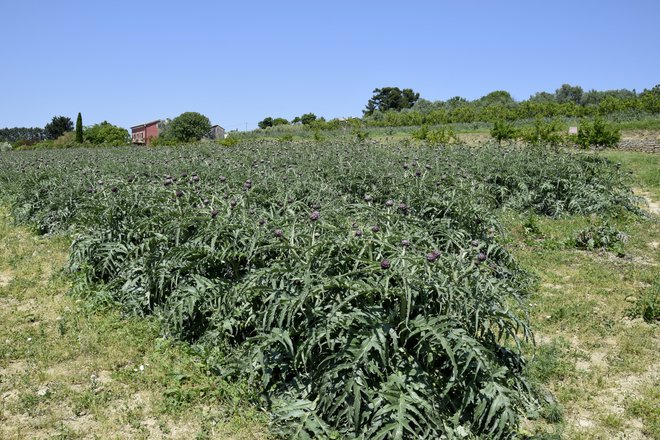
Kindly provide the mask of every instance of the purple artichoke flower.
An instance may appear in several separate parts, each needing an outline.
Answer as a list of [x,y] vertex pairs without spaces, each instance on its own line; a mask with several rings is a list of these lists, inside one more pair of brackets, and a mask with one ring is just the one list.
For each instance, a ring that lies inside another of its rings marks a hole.
[[316,210],[311,213],[309,218],[310,218],[311,221],[317,221],[320,217],[320,212]]
[[406,248],[410,246],[410,240],[406,239],[402,239],[400,243],[402,247]]
[[363,234],[363,233],[361,229],[357,229],[355,232],[355,236],[357,237],[361,237]]
[[175,193],[176,197],[179,198],[183,196],[184,195],[183,191],[179,190],[178,189]]
[[237,203],[238,202],[234,199],[231,199],[230,201],[230,205],[232,208],[236,207]]
[[394,205],[394,201],[392,199],[388,199],[385,203],[386,206],[388,207],[392,207]]
[[472,240],[470,244],[474,247],[478,247],[479,245],[479,240],[473,239],[475,240]]
[[211,212],[211,218],[216,218],[218,214],[218,211],[214,209]]
[[420,177],[422,174],[420,170],[418,170],[415,172],[415,176],[417,177]]
[[373,199],[371,195],[367,194],[364,197],[364,201],[368,203],[372,201]]
[[375,233],[380,232],[381,229],[380,228],[378,225],[374,225],[371,229],[371,231]]
[[112,187],[111,190],[112,193],[116,193],[118,192],[118,188],[116,187]]
[[408,168],[409,170],[409,164],[405,163],[403,165],[403,169],[407,170]]
[[427,261],[431,262],[435,262],[438,258],[440,256],[440,252],[436,250],[434,250],[426,255],[426,257]]
[[277,238],[282,238],[283,236],[283,230],[278,228],[274,230],[274,236]]
[[487,259],[488,258],[486,253],[482,252],[480,252],[477,257],[478,262],[481,262],[479,263],[486,261]]
[[200,177],[197,175],[193,175],[192,177],[192,181],[195,183],[199,182],[200,181]]
[[391,265],[390,261],[386,259],[383,259],[380,264],[381,269],[386,270],[384,269],[389,269]]
[[244,184],[244,189],[247,190],[251,189],[252,185],[252,181],[250,180],[246,180]]
[[398,208],[404,213],[406,213],[408,209],[408,206],[404,203],[400,203]]
[[266,220],[262,218],[263,219],[259,219],[258,224],[262,226],[265,225],[266,221]]
[[220,176],[219,178],[220,182],[224,182],[226,181],[226,177],[224,176]]
[[170,178],[166,178],[163,185],[168,186],[173,184],[173,180]]

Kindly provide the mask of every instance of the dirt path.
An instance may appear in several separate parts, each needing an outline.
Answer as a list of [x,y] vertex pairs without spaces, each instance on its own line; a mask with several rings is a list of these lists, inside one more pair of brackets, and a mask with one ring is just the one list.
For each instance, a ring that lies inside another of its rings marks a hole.
[[651,194],[647,191],[643,190],[639,188],[635,188],[634,193],[644,198],[647,204],[646,209],[651,213],[656,215],[660,215],[660,201],[656,201],[651,198]]

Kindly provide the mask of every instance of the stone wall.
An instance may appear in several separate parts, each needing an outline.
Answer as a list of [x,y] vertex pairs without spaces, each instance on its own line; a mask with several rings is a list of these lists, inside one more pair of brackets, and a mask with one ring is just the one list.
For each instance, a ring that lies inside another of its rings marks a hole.
[[636,151],[652,153],[660,153],[660,132],[654,131],[632,131],[630,132],[622,132],[621,140],[618,145],[617,149],[631,151]]

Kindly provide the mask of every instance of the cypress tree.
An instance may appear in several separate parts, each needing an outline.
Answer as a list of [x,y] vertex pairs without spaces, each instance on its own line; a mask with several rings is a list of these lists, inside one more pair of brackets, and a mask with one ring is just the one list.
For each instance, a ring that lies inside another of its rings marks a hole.
[[77,117],[76,126],[76,142],[78,143],[82,143],[83,141],[83,134],[82,117],[80,112],[79,112]]

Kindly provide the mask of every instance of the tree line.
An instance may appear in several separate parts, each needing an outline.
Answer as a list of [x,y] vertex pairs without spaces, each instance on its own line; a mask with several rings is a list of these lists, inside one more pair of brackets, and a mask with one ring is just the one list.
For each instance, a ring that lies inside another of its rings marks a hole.
[[[80,146],[127,145],[131,142],[128,130],[105,121],[87,127],[83,126],[82,114],[78,113],[75,126],[71,118],[64,116],[54,116],[44,128],[34,127],[16,127],[0,129],[0,143],[7,144],[13,148],[21,147],[44,148],[64,148]],[[173,119],[164,121],[161,133],[155,144],[176,144],[197,141],[208,135],[212,127],[209,118],[197,112],[185,112]]]
[[[623,119],[639,119],[645,116],[660,114],[660,84],[639,93],[634,90],[623,89],[602,91],[594,90],[585,91],[581,86],[564,84],[553,92],[539,92],[522,101],[516,101],[508,91],[498,90],[472,101],[456,96],[446,100],[431,101],[420,97],[420,94],[411,89],[401,89],[397,87],[386,87],[374,89],[373,95],[366,104],[361,120],[365,126],[386,127],[434,125],[453,123],[463,123],[509,121],[543,118],[587,118],[617,115]],[[345,120],[334,119],[327,121],[312,114],[307,114],[290,121],[284,118],[268,117],[258,123],[259,128],[264,129],[281,125],[291,125],[299,123],[317,129],[333,129]]]

